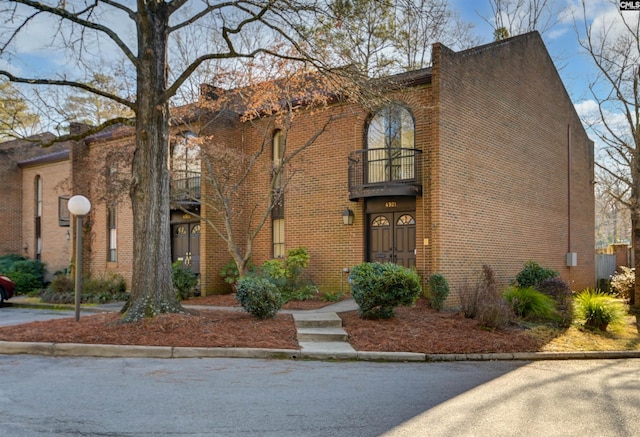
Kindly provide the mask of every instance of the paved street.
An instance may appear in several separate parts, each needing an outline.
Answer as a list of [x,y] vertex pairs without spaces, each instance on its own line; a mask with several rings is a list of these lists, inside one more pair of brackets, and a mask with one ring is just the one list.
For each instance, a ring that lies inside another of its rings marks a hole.
[[[416,363],[334,362],[248,359],[69,358],[21,355],[0,355],[0,436],[231,436],[520,436],[640,436],[640,359],[529,362],[519,361]],[[1,308],[0,325],[73,316],[73,312],[11,308]]]
[[640,435],[640,360],[617,360],[526,362],[380,363],[364,362],[304,362],[285,360],[235,359],[150,359],[58,358],[18,355],[0,355],[0,435],[5,436],[146,436],[512,436],[621,436]]
[[7,306],[0,308],[0,326],[6,326],[27,323],[33,321],[41,321],[59,318],[65,318],[74,317],[74,311],[65,311],[45,309],[14,308]]

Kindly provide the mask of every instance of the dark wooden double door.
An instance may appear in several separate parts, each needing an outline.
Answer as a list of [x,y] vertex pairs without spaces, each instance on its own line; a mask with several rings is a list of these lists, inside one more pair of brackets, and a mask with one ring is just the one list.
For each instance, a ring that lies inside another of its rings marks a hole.
[[368,214],[368,235],[369,261],[374,262],[390,262],[410,268],[415,267],[416,263],[416,232],[415,211],[397,211],[389,212],[372,213]]
[[191,269],[193,273],[200,274],[200,235],[201,227],[200,223],[181,223],[172,225],[172,262],[180,261],[185,266]]

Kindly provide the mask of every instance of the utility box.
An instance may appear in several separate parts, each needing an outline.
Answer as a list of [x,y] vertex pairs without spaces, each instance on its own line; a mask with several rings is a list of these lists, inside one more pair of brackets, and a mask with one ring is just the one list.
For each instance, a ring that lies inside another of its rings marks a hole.
[[566,253],[566,266],[569,267],[573,267],[577,266],[577,253],[575,252],[570,252]]

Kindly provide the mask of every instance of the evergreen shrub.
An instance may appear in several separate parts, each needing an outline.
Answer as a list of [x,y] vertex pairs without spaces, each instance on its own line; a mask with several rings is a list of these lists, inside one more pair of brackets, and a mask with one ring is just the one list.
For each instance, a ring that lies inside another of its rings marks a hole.
[[45,264],[38,260],[30,259],[14,254],[0,257],[0,273],[8,277],[14,281],[16,285],[16,292],[22,294],[41,289],[44,287],[46,272]]
[[573,296],[573,292],[567,283],[559,277],[553,277],[541,281],[536,287],[537,290],[550,297],[555,301],[558,314],[556,322],[559,327],[567,328],[572,324],[574,316]]
[[444,304],[449,294],[449,286],[448,282],[445,277],[441,274],[432,274],[429,278],[429,293],[430,303],[431,307],[439,311],[444,308]]
[[359,308],[359,315],[363,318],[379,319],[390,318],[394,317],[394,308],[401,305],[410,306],[414,304],[419,297],[422,291],[419,278],[416,272],[401,266],[389,263],[363,263],[352,268],[350,276],[351,293]]
[[546,279],[556,277],[560,274],[557,271],[541,267],[537,262],[531,260],[524,264],[523,269],[515,277],[518,286],[524,288],[537,286],[541,282]]
[[245,276],[238,279],[236,286],[236,298],[245,311],[259,319],[273,318],[281,308],[283,304],[282,297],[275,284],[266,278],[254,276]]
[[172,264],[172,273],[173,285],[179,300],[184,300],[193,296],[193,290],[196,286],[198,282],[197,275],[192,272],[190,268],[186,267],[182,262],[177,261]]

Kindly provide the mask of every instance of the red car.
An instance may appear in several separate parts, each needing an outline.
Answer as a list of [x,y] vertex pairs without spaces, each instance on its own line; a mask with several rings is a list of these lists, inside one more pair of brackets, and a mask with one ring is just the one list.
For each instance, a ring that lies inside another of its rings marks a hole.
[[15,283],[11,279],[6,276],[0,275],[0,307],[2,306],[5,300],[10,298],[14,296],[15,292]]

